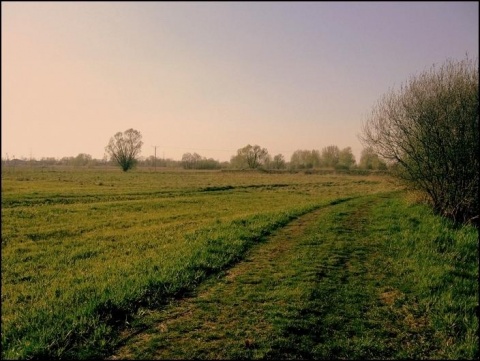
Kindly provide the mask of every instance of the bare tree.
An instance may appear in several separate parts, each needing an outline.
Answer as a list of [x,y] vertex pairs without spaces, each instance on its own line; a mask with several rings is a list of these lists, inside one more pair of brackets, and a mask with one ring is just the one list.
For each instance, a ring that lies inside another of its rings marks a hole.
[[132,129],[127,129],[124,133],[118,132],[110,140],[105,149],[110,158],[114,161],[121,167],[123,171],[127,171],[135,166],[137,158],[141,151],[141,148],[143,144],[142,140],[142,136],[139,131]]
[[397,91],[392,90],[382,97],[373,109],[371,116],[364,122],[360,140],[382,157],[396,165],[396,175],[402,179],[409,185],[426,193],[436,211],[457,221],[471,221],[479,227],[479,158],[480,154],[479,135],[479,90],[478,61],[467,59],[457,62],[448,59],[440,68],[433,67],[417,76],[413,76]]
[[247,165],[249,168],[254,169],[258,168],[266,163],[270,161],[270,157],[266,148],[262,148],[257,145],[253,146],[249,144],[243,148],[237,149],[237,155],[232,157],[231,162],[232,164],[241,165]]

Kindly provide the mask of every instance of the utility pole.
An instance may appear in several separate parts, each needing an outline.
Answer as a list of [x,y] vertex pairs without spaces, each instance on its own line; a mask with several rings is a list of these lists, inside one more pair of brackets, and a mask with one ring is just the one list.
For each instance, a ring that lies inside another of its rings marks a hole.
[[154,163],[154,169],[156,173],[156,153],[157,145],[156,145],[154,146],[153,146],[155,150]]

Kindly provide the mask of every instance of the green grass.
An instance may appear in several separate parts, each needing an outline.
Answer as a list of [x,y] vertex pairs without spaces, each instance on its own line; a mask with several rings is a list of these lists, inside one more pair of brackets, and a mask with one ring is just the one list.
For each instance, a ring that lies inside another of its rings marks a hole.
[[[318,214],[303,225],[305,232],[291,237],[280,258],[270,262],[270,272],[260,267],[253,280],[230,282],[238,297],[246,295],[257,305],[259,296],[268,311],[262,321],[252,315],[246,323],[232,324],[230,328],[203,333],[212,343],[231,345],[212,357],[280,358],[317,357],[359,358],[368,356],[466,358],[478,355],[478,321],[474,316],[474,308],[478,303],[478,267],[476,233],[470,228],[455,229],[447,222],[430,214],[423,206],[405,204],[402,193],[392,192],[393,185],[382,177],[305,174],[274,174],[246,172],[123,172],[104,170],[17,170],[2,174],[2,359],[104,357],[116,351],[123,341],[122,334],[143,326],[155,336],[135,353],[138,359],[158,355],[158,350],[173,344],[148,328],[156,322],[155,309],[169,317],[176,312],[177,303],[200,287],[220,288],[221,297],[208,291],[219,303],[239,302],[221,290],[224,272],[235,271],[242,260],[272,244],[271,240],[305,217]],[[204,357],[207,342],[193,342],[191,338],[178,343],[172,355],[182,358]],[[204,302],[202,311],[177,324],[179,336],[197,328],[203,317],[215,317],[215,308]],[[250,326],[264,326],[258,341],[237,346],[240,329]],[[378,343],[386,335],[396,335],[391,342]],[[421,346],[405,347],[419,340],[424,340]],[[272,278],[276,268],[283,281]],[[238,304],[225,315],[242,310]],[[313,331],[322,325],[322,338]],[[370,313],[366,311],[369,305],[376,305]]]
[[[293,221],[287,226],[274,232],[264,244],[257,244],[248,253],[245,260],[222,275],[203,284],[190,298],[172,304],[165,309],[150,312],[133,322],[130,331],[124,334],[124,344],[111,359],[370,359],[478,359],[478,320],[475,315],[475,308],[478,303],[478,266],[475,230],[469,228],[453,229],[451,224],[432,215],[423,206],[407,204],[399,191],[356,197],[338,202],[332,202]],[[440,239],[450,239],[450,250],[435,248]]]
[[[432,215],[423,206],[409,205],[394,193],[382,197],[366,197],[341,206],[322,219],[314,235],[306,238],[303,243],[316,246],[315,256],[305,263],[317,265],[317,273],[306,302],[287,322],[266,358],[294,358],[300,355],[305,358],[352,359],[478,359],[478,321],[475,312],[478,301],[478,268],[476,232],[473,228],[452,229],[452,224]],[[439,240],[449,239],[450,249],[438,249]]]

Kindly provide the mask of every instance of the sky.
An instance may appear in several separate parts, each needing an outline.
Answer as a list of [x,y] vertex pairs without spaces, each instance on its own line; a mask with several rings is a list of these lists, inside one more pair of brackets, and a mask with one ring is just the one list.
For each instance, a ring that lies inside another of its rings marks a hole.
[[2,75],[1,158],[31,158],[75,156],[84,152],[99,160],[104,157],[106,145],[114,134],[133,127],[143,135],[142,157],[153,155],[178,160],[188,152],[226,162],[243,146],[257,144],[267,149],[271,155],[283,154],[287,161],[296,149],[320,150],[325,146],[351,147],[358,161],[363,147],[358,137],[363,122],[382,95],[435,64],[440,65],[448,59],[479,58],[479,2],[104,2],[1,2]]

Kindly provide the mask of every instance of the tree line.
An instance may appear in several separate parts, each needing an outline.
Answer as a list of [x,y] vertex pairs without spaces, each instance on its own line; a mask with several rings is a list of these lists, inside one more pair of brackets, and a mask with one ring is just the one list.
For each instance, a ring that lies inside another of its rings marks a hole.
[[242,148],[238,149],[236,154],[231,157],[230,161],[221,162],[212,158],[207,158],[197,153],[185,152],[180,160],[157,158],[152,155],[147,157],[136,156],[122,164],[122,158],[110,158],[106,156],[102,159],[96,159],[85,153],[81,153],[76,156],[64,157],[59,159],[52,157],[45,157],[38,160],[32,158],[28,159],[24,157],[11,159],[7,156],[3,161],[4,166],[54,166],[87,167],[120,166],[122,170],[126,171],[135,167],[182,168],[188,170],[243,169],[288,170],[305,170],[325,168],[341,170],[361,169],[387,171],[387,164],[369,147],[363,149],[359,162],[357,163],[350,146],[340,150],[336,145],[327,146],[321,150],[306,150],[298,149],[291,156],[289,162],[281,153],[271,156],[267,149],[259,146],[249,144]]
[[375,154],[372,148],[368,147],[363,149],[358,166],[350,146],[342,149],[335,145],[331,145],[323,148],[321,152],[315,149],[311,150],[307,150],[297,149],[291,156],[288,163],[282,154],[277,154],[272,157],[266,148],[263,148],[258,145],[251,146],[250,144],[242,148],[238,149],[237,154],[233,156],[230,161],[231,167],[239,169],[255,169],[259,168],[274,169],[283,169],[298,170],[318,168],[331,168],[345,170],[356,168],[376,170],[387,170],[387,164]]
[[[185,169],[218,169],[223,168],[246,169],[291,169],[289,170],[320,168],[330,168],[348,170],[357,166],[351,147],[340,149],[335,145],[330,145],[320,150],[296,150],[292,155],[288,163],[282,154],[277,154],[272,157],[266,148],[256,145],[248,145],[237,150],[236,154],[231,157],[230,162],[221,163],[213,159],[204,157],[197,153],[184,153],[180,165]],[[138,162],[137,156],[143,144],[140,132],[133,129],[128,129],[124,133],[118,132],[111,138],[109,143],[105,149],[111,160],[115,162],[125,171],[134,167]],[[372,147],[367,147],[362,152],[358,168],[376,170],[387,170],[387,165],[374,151]],[[156,156],[153,160],[154,166],[156,166]],[[153,161],[150,156],[149,163]]]

